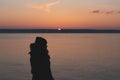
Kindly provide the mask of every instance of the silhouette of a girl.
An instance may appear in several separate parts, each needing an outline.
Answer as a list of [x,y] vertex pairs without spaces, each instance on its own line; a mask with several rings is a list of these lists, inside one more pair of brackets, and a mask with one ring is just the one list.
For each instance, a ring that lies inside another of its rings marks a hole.
[[29,52],[30,56],[31,70],[32,76],[32,80],[54,80],[52,76],[50,65],[50,57],[48,53],[47,46],[47,42],[44,38],[40,37],[36,37],[36,39],[35,43],[30,44],[30,54]]

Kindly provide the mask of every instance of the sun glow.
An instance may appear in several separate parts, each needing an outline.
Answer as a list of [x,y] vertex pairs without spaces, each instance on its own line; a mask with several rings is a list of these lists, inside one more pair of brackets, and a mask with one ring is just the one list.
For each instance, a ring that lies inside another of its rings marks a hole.
[[58,27],[58,31],[61,31],[63,29],[59,28]]
[[67,29],[79,29],[83,28],[92,29],[120,29],[120,8],[119,10],[120,4],[119,6],[120,0],[111,0],[107,1],[103,0],[81,0],[43,0],[12,0],[14,1],[8,0],[1,0],[0,3],[0,28],[40,28],[40,29],[42,28],[55,29],[59,31],[62,29],[62,30]]

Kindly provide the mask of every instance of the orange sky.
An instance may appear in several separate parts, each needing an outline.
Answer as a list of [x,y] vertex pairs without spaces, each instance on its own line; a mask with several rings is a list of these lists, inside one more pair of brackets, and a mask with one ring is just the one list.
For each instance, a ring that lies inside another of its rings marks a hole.
[[21,0],[4,0],[0,1],[0,28],[84,28],[107,29],[120,29],[120,0],[80,0],[33,0],[25,0],[27,1]]

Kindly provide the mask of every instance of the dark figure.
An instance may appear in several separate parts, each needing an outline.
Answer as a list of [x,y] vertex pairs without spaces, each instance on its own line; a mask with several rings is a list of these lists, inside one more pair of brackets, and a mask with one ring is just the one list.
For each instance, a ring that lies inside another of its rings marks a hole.
[[32,80],[54,80],[52,76],[50,65],[50,56],[48,54],[47,46],[47,42],[44,38],[40,37],[36,37],[36,40],[34,44],[33,42],[30,46],[30,50],[31,50],[29,54],[30,54],[30,60],[31,66]]

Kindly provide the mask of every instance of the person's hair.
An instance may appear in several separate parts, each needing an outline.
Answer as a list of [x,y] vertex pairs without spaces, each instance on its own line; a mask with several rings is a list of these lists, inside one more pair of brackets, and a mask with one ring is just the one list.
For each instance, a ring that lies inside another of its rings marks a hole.
[[45,39],[41,37],[36,37],[35,44],[46,45],[47,43],[46,39]]

